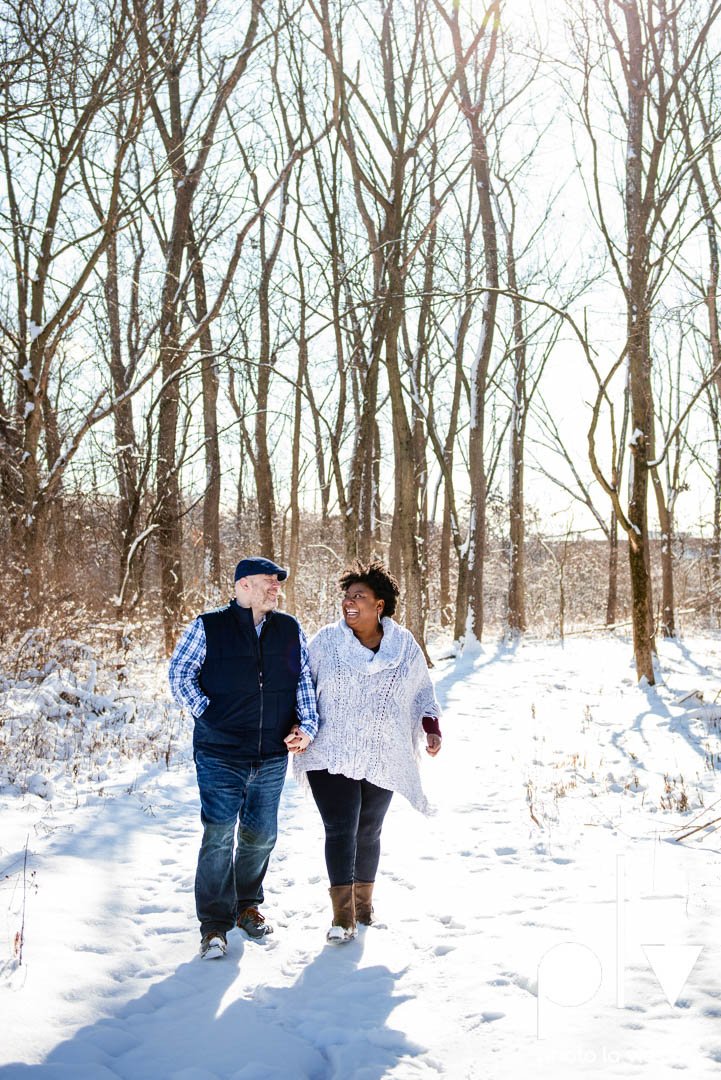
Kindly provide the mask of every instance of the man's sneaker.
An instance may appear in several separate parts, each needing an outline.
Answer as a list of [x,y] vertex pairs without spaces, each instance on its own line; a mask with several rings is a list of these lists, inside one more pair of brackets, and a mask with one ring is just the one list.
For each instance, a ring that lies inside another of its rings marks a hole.
[[227,940],[225,932],[221,931],[212,931],[202,935],[199,952],[201,959],[213,959],[220,958],[226,955],[227,949]]
[[250,937],[258,939],[262,938],[273,932],[273,926],[267,922],[262,914],[254,907],[249,907],[240,911],[237,917],[237,926],[246,932]]

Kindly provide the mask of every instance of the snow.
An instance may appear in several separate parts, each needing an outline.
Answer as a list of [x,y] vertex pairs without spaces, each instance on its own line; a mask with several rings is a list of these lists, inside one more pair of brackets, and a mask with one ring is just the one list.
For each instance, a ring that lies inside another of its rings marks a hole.
[[147,657],[129,662],[113,683],[92,654],[75,645],[76,658],[0,680],[0,718],[13,717],[16,738],[28,746],[48,728],[59,729],[25,768],[2,752],[1,798],[0,1079],[34,1076],[56,1080],[338,1080],[519,1078],[718,1076],[721,1065],[721,983],[718,930],[721,907],[721,849],[715,819],[721,818],[720,642],[711,638],[662,643],[657,686],[636,685],[629,640],[602,635],[548,642],[490,643],[469,655],[438,660],[432,674],[444,709],[442,753],[423,762],[424,783],[437,812],[425,819],[396,797],[386,820],[375,910],[387,928],[363,928],[353,943],[329,948],[323,940],[329,921],[322,829],[316,808],[289,777],[282,800],[280,835],[266,878],[266,913],[277,929],[262,943],[233,930],[225,960],[199,961],[192,882],[201,828],[186,723],[166,699],[164,664]]

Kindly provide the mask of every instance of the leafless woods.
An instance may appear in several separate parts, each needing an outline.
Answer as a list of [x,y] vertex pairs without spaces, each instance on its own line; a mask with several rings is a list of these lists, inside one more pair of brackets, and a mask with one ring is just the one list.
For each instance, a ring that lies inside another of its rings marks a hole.
[[[36,624],[67,587],[67,565],[86,566],[106,583],[105,615],[128,625],[151,597],[169,649],[190,606],[222,596],[229,569],[244,543],[290,564],[287,606],[299,605],[298,583],[314,570],[312,551],[326,551],[336,568],[352,558],[383,554],[402,581],[405,622],[423,642],[430,621],[448,626],[456,639],[481,640],[490,602],[497,619],[499,567],[505,581],[501,621],[515,635],[534,621],[527,559],[529,539],[550,559],[553,599],[579,585],[566,577],[571,548],[594,530],[606,553],[605,600],[589,621],[616,623],[626,588],[638,675],[653,680],[654,635],[676,633],[679,532],[705,536],[709,570],[704,591],[713,610],[721,593],[721,352],[718,322],[718,140],[721,1],[558,0],[534,23],[514,0],[461,4],[431,0],[245,0],[241,3],[119,0],[4,1],[0,89],[0,484],[4,588],[14,623]],[[91,556],[81,539],[90,523],[104,536]]]

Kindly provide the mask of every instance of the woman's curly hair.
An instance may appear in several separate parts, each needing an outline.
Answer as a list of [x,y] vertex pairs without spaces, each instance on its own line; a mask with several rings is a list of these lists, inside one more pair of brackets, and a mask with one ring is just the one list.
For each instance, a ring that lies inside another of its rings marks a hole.
[[383,615],[390,617],[394,614],[400,591],[396,580],[380,561],[373,561],[364,565],[359,559],[355,565],[347,568],[339,580],[339,584],[344,593],[351,585],[361,583],[367,585],[374,594],[376,598],[384,601]]

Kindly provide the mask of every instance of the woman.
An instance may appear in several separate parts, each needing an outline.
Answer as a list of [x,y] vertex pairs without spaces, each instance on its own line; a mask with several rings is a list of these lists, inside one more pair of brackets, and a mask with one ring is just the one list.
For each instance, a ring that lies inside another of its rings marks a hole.
[[372,922],[372,894],[379,859],[381,826],[394,792],[402,793],[418,811],[427,812],[428,804],[422,790],[418,766],[418,747],[426,731],[427,751],[433,757],[440,751],[439,709],[422,652],[411,633],[392,620],[399,592],[397,582],[378,561],[346,571],[340,580],[343,617],[336,623],[323,627],[309,643],[310,668],[316,687],[320,725],[318,734],[307,750],[299,748],[294,760],[296,774],[305,772],[325,827],[325,850],[334,920],[326,938],[330,942],[346,942],[355,936],[357,923],[368,925]]

